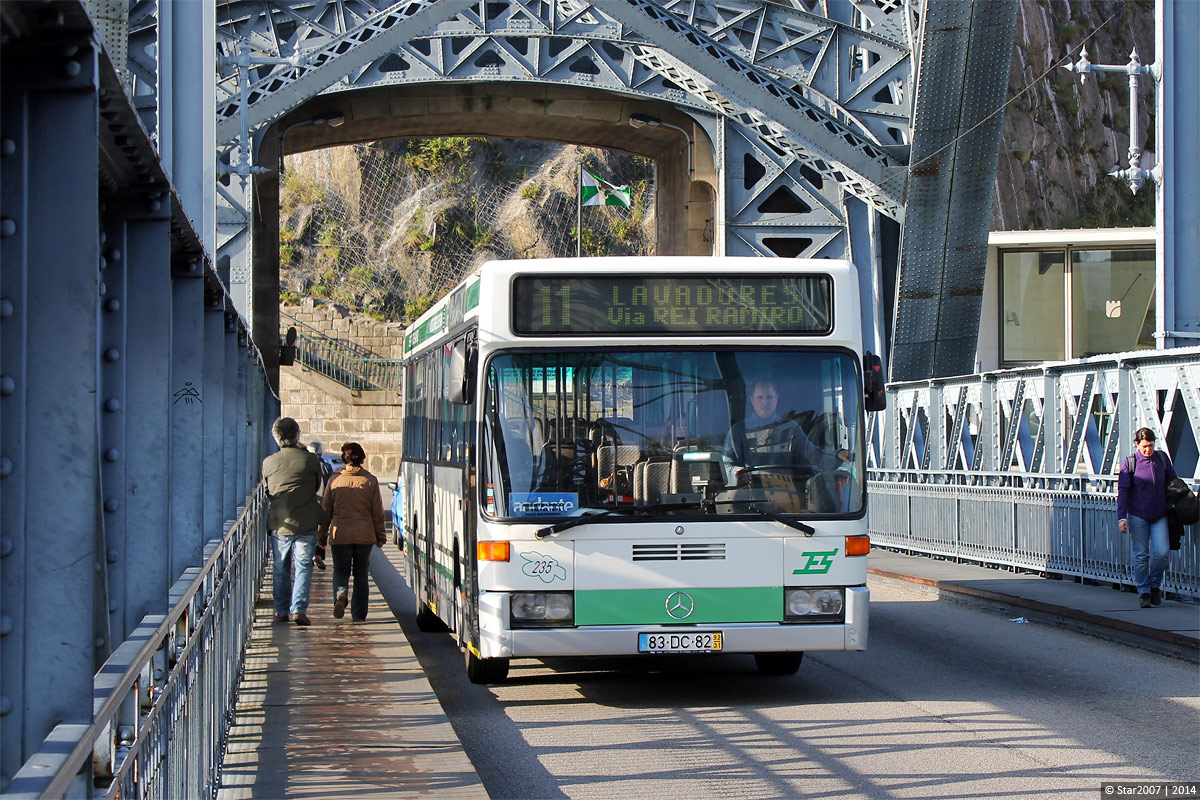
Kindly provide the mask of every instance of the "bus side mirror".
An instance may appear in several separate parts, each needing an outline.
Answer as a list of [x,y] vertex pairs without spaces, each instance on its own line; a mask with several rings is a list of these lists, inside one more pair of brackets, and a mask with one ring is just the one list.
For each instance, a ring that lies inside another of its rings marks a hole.
[[459,340],[453,345],[451,355],[449,383],[449,399],[452,404],[461,405],[470,405],[473,401],[475,348],[468,345],[467,340]]
[[886,383],[883,375],[881,359],[876,355],[868,351],[863,354],[864,404],[866,412],[878,412],[886,409]]

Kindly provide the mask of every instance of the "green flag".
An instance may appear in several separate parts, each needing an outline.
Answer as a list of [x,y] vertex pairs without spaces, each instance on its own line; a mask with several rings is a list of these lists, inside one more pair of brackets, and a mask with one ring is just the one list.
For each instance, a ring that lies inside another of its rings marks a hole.
[[586,170],[581,170],[581,181],[580,194],[582,206],[616,206],[631,207],[631,195],[628,186],[616,186],[608,183]]

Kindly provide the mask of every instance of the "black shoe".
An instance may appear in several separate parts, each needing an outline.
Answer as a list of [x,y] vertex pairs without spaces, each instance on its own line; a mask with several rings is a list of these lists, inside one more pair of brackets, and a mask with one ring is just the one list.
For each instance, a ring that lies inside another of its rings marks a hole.
[[348,597],[346,592],[341,592],[338,595],[333,608],[333,616],[339,619],[344,617],[345,610],[348,604]]
[[1153,606],[1160,606],[1162,602],[1162,594],[1160,588],[1152,588],[1150,594],[1150,601]]
[[1151,596],[1149,593],[1139,595],[1139,604],[1141,608],[1150,608],[1152,603]]
[[308,626],[312,624],[307,614],[302,612],[294,615],[293,620],[297,626]]
[[275,613],[274,618],[275,623],[285,623],[289,621],[289,615],[285,613]]

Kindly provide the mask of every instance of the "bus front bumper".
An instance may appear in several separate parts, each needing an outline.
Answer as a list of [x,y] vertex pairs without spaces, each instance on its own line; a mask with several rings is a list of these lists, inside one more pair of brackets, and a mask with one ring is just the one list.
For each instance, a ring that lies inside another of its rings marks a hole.
[[[865,650],[868,642],[869,590],[865,587],[846,587],[845,622],[832,624],[812,623],[726,623],[707,625],[622,625],[532,629],[511,629],[507,624],[507,602],[481,603],[481,650],[484,657],[603,656],[639,654],[639,633],[677,635],[698,632],[721,633],[721,653],[758,653],[830,650]],[[498,593],[485,598],[498,601],[502,595]]]

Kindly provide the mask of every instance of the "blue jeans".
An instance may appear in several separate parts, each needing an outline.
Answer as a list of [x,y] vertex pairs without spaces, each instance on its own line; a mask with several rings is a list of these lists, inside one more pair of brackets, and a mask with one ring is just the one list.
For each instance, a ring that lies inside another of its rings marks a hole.
[[274,532],[270,535],[273,551],[273,595],[276,614],[307,613],[312,577],[313,559],[317,541],[317,532],[285,536]]
[[369,597],[369,573],[368,568],[374,545],[364,544],[350,544],[344,545],[332,544],[333,572],[332,582],[335,601],[339,594],[348,591],[351,577],[353,577],[353,591],[351,595],[351,614],[353,620],[363,620],[367,617]]
[[1163,577],[1169,558],[1168,520],[1165,516],[1152,523],[1129,513],[1127,518],[1133,553],[1134,580],[1138,594],[1148,594],[1152,588],[1161,588]]

